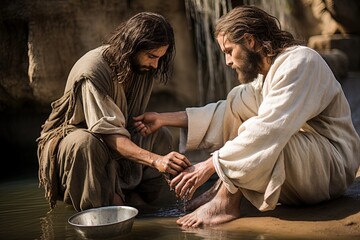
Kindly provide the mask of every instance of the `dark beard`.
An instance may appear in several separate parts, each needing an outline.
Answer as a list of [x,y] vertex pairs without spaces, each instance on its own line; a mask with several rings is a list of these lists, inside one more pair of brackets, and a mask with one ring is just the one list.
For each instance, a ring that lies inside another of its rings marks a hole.
[[134,59],[132,59],[131,64],[131,69],[135,74],[140,75],[144,75],[146,74],[153,75],[155,72],[157,70],[151,67],[145,69],[141,69],[145,67],[139,65]]
[[236,69],[240,83],[244,84],[249,83],[255,80],[257,77],[259,73],[261,64],[261,56],[258,52],[252,51],[246,48],[244,48],[245,56],[245,58],[241,60],[247,64],[245,65],[244,65],[243,69]]
[[151,75],[155,73],[156,69],[155,69],[151,67],[144,69],[145,68],[138,65],[134,65],[136,66],[132,66],[134,67],[132,68],[134,73],[139,75],[143,75],[147,74]]

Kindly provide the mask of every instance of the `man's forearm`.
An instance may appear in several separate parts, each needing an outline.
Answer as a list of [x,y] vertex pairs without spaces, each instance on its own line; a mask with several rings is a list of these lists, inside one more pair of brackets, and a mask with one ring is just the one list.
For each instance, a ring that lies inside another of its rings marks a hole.
[[178,112],[168,112],[160,113],[160,115],[161,121],[163,126],[178,127],[183,128],[187,128],[188,126],[188,117],[186,113],[186,111],[180,111]]
[[160,156],[154,153],[148,151],[139,147],[126,137],[121,135],[113,134],[115,135],[103,135],[103,137],[108,146],[113,149],[120,153],[121,155],[138,163],[140,163],[149,166],[153,166],[153,162],[159,158]]

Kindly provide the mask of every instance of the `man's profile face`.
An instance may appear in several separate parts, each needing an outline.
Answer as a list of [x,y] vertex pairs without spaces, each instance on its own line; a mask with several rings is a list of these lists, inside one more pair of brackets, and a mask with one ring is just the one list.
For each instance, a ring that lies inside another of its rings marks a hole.
[[141,51],[135,56],[134,69],[137,72],[145,72],[157,69],[158,65],[159,59],[165,55],[168,48],[168,45],[164,46],[155,49]]
[[243,45],[234,43],[229,40],[226,35],[219,34],[217,38],[218,43],[221,49],[225,53],[226,64],[236,71],[238,75],[238,80],[242,83],[248,83],[253,81],[257,76],[259,72],[259,69],[261,65],[261,55],[258,53],[250,49]]

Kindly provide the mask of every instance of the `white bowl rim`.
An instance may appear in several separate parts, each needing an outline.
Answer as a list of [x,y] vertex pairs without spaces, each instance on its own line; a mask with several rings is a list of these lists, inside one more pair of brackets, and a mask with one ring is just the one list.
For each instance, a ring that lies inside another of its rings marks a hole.
[[[92,228],[96,227],[109,226],[120,223],[125,222],[135,217],[138,213],[138,209],[135,208],[130,206],[103,206],[105,207],[100,207],[88,209],[77,213],[68,218],[68,223],[73,226],[84,228]],[[125,220],[119,222],[115,222],[107,224],[93,225],[85,225],[73,223],[71,220],[76,217],[82,214],[96,210],[101,209],[129,209],[134,211],[134,215],[129,218]]]

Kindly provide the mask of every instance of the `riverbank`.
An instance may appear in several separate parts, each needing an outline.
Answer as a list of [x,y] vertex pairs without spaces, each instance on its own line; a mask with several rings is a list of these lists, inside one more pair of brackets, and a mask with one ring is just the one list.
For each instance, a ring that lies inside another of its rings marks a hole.
[[[140,214],[135,221],[132,233],[119,239],[175,239],[197,240],[202,239],[226,240],[230,239],[269,240],[301,240],[333,240],[338,239],[347,240],[360,239],[360,169],[355,182],[348,190],[345,195],[337,199],[312,206],[300,207],[292,207],[278,206],[274,211],[260,212],[247,202],[242,203],[241,217],[231,222],[217,226],[188,230],[183,230],[175,224],[176,219],[184,213],[176,209],[163,209],[155,214]],[[38,189],[37,174],[36,144],[34,135],[38,136],[40,125],[44,120],[45,116],[29,116],[25,113],[15,113],[1,117],[5,123],[6,117],[14,117],[13,121],[8,122],[1,135],[12,139],[15,144],[3,145],[3,155],[15,156],[7,162],[13,167],[3,168],[0,184],[0,239],[79,239],[77,233],[68,225],[67,220],[76,211],[60,203],[54,211],[49,212],[49,207],[44,197],[43,188]],[[350,74],[348,78],[341,82],[342,86],[351,106],[354,125],[360,134],[360,72]],[[173,192],[168,192],[169,198],[165,198],[163,207],[174,200]],[[30,175],[30,179],[23,180],[18,177]],[[21,118],[14,118],[20,114]]]
[[278,206],[275,210],[268,212],[260,212],[248,203],[243,204],[242,209],[242,217],[234,221],[216,227],[215,229],[220,229],[228,231],[239,231],[244,230],[252,232],[259,232],[263,235],[265,240],[267,235],[274,237],[297,239],[327,239],[325,240],[340,239],[344,240],[351,239],[360,239],[360,169],[357,174],[356,180],[346,193],[345,195],[337,199],[316,205],[296,208],[292,207]]

